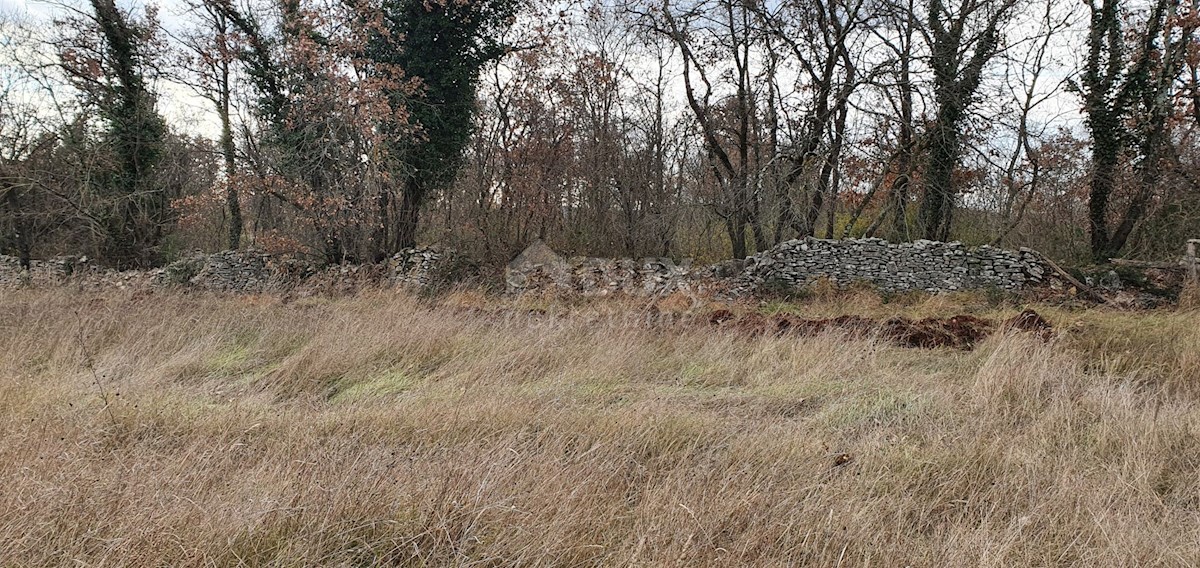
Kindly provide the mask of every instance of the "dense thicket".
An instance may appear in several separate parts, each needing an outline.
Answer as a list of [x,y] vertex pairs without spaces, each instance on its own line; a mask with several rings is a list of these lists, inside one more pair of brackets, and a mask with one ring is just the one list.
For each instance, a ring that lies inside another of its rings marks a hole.
[[67,252],[89,254],[116,266],[151,266],[192,248],[258,247],[336,263],[379,260],[416,243],[445,242],[485,260],[503,261],[536,237],[575,254],[740,257],[796,236],[929,238],[1036,247],[1067,261],[1103,261],[1113,256],[1177,256],[1185,238],[1200,237],[1200,146],[1200,52],[1197,5],[1164,0],[857,0],[601,0],[570,7],[512,0],[191,0],[184,9],[161,17],[151,5],[125,9],[109,0],[56,6],[53,24],[13,13],[4,18],[4,87],[0,101],[0,251],[27,259]]

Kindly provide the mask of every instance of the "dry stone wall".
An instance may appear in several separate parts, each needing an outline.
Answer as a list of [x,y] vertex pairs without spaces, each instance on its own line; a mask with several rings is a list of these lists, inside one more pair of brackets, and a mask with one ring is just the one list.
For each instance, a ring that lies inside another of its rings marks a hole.
[[[185,286],[206,290],[229,292],[254,293],[282,287],[290,280],[289,276],[293,271],[286,261],[277,261],[264,252],[249,250],[245,251],[224,251],[212,254],[197,254],[172,263],[155,273],[155,284],[162,286]],[[304,266],[296,266],[302,273]]]
[[[77,257],[58,257],[47,260],[32,260],[29,271],[23,271],[18,258],[0,254],[0,287],[12,287],[28,285],[45,285],[60,284],[66,281],[73,273],[80,261]],[[82,259],[85,264],[87,259]]]
[[299,290],[317,292],[351,292],[364,286],[394,285],[423,289],[470,278],[473,265],[449,250],[432,247],[407,249],[397,254],[386,263],[373,265],[343,265],[321,268],[311,263],[288,257],[271,255],[257,250],[224,251],[210,254],[194,253],[159,269],[119,272],[91,265],[85,257],[61,257],[45,261],[33,260],[29,271],[22,270],[17,258],[0,255],[0,288],[41,287],[68,285],[89,289],[176,288],[236,293],[256,293]]
[[0,255],[0,290],[26,287],[41,288],[65,286],[84,289],[105,290],[120,290],[152,287],[158,278],[158,273],[162,270],[146,271],[134,270],[118,271],[96,266],[85,256],[60,256],[45,260],[33,260],[28,271],[23,270],[15,257]]
[[[755,256],[695,269],[687,262],[677,264],[668,258],[623,258],[563,257],[538,240],[507,266],[504,280],[509,293],[548,292],[598,296],[618,294],[652,296],[683,290],[743,296],[803,287],[825,277],[840,287],[863,281],[885,291],[920,290],[934,292],[991,287],[1012,290],[1043,284],[1048,272],[1037,253],[1026,249],[1014,251],[988,247],[969,248],[960,243],[920,242],[893,244],[877,239],[835,241],[809,238],[789,241]],[[85,257],[62,257],[33,263],[30,271],[22,271],[16,258],[0,256],[0,287],[71,285],[89,288],[171,287],[237,293],[280,291],[347,293],[366,286],[393,285],[425,290],[479,277],[478,267],[448,248],[428,247],[403,250],[386,263],[371,265],[348,265],[320,268],[302,261],[249,250],[190,255],[159,270],[116,272],[91,265]]]
[[677,265],[669,258],[645,258],[638,260],[629,258],[563,257],[538,240],[507,265],[505,275],[507,291],[511,294],[530,292],[550,292],[602,296],[620,293],[635,295],[650,295],[663,294],[690,287],[690,264]]
[[802,287],[820,278],[827,278],[839,287],[863,281],[885,291],[913,291],[942,292],[993,287],[1008,290],[1015,290],[1040,284],[1048,271],[1036,253],[1028,249],[1014,251],[986,246],[971,248],[957,242],[947,243],[923,240],[895,244],[879,239],[831,240],[809,238],[784,242],[772,249],[746,259],[742,273],[735,277],[735,289],[752,292],[765,288],[789,288]]
[[757,255],[693,270],[687,262],[678,266],[669,259],[657,258],[638,259],[563,258],[538,240],[506,267],[508,292],[551,291],[593,296],[617,293],[651,295],[683,289],[708,290],[738,296],[802,288],[824,277],[840,287],[863,281],[885,291],[920,291],[937,292],[993,287],[1010,290],[1041,284],[1047,271],[1037,254],[1027,248],[1016,251],[987,247],[970,248],[956,242],[948,243],[928,241],[894,244],[879,239],[827,240],[812,238],[788,241]]
[[424,290],[439,288],[449,284],[470,279],[478,275],[478,266],[452,249],[433,246],[404,249],[393,256],[388,264],[388,277],[391,282],[398,285]]

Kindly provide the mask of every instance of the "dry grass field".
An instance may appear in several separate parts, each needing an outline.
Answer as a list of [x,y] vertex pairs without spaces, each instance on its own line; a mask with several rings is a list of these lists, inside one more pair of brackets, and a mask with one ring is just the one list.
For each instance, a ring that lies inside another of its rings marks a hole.
[[[1198,566],[1200,556],[1200,311],[1074,311],[1034,305],[1059,330],[1050,342],[1022,333],[994,334],[972,350],[902,348],[871,338],[749,336],[704,324],[703,308],[676,299],[659,303],[658,312],[684,312],[680,322],[646,327],[643,302],[511,302],[464,292],[424,300],[386,291],[334,299],[160,293],[152,295],[29,290],[0,292],[0,566]],[[972,296],[913,298],[887,303],[861,292],[756,308],[824,317],[843,314],[1011,317],[1019,309]]]

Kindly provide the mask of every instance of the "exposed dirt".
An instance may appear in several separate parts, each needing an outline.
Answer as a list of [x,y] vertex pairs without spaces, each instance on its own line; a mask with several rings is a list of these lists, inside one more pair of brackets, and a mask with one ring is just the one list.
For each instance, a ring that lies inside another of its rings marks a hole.
[[[805,319],[794,315],[782,314],[772,316],[751,312],[739,315],[732,310],[723,308],[697,314],[661,312],[652,306],[647,311],[634,313],[635,317],[622,317],[618,314],[599,313],[584,317],[597,325],[606,322],[684,332],[696,326],[708,326],[748,336],[788,336],[807,337],[832,332],[855,338],[880,338],[900,346],[927,349],[948,347],[969,350],[993,333],[1000,332],[1032,333],[1048,342],[1056,333],[1051,323],[1033,310],[1027,309],[1016,316],[999,322],[970,315],[957,315],[946,318],[927,318],[916,320],[903,317],[880,319],[851,315],[822,319]],[[541,323],[577,317],[565,311],[549,311],[541,308],[523,309],[485,309],[477,307],[456,307],[455,312],[497,321],[516,318],[533,323]]]
[[1053,335],[1054,330],[1053,326],[1036,312],[1031,309],[1026,309],[1018,315],[1002,322],[1001,329],[1029,332],[1035,333],[1044,340],[1049,340]]
[[926,348],[950,347],[968,350],[997,330],[1011,330],[1035,333],[1046,341],[1054,334],[1052,325],[1033,310],[1026,310],[1016,317],[999,323],[969,315],[958,315],[948,318],[927,318],[919,320],[898,317],[882,320],[850,315],[814,320],[788,315],[768,317],[752,313],[737,317],[727,310],[716,310],[708,319],[710,324],[753,335],[763,334],[809,336],[832,331],[844,333],[852,337],[879,337],[905,347]]

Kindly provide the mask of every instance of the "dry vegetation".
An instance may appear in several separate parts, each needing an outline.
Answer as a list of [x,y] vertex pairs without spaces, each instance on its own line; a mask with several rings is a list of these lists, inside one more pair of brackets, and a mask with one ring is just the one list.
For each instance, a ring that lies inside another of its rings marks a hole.
[[[523,304],[498,317],[471,309],[500,303],[466,292],[431,301],[380,292],[339,299],[103,294],[5,291],[0,314],[0,566],[462,565],[1200,566],[1200,313],[1072,312],[1038,307],[1062,332],[1049,343],[1018,333],[991,337],[973,351],[905,349],[874,341],[826,335],[808,338],[747,337],[689,322],[648,328],[640,323],[644,305],[618,302]],[[1012,316],[1018,310],[971,297],[905,298],[887,305],[864,293],[767,307],[812,314]],[[660,305],[667,312],[692,309],[677,297]],[[517,317],[533,306],[545,316]]]

